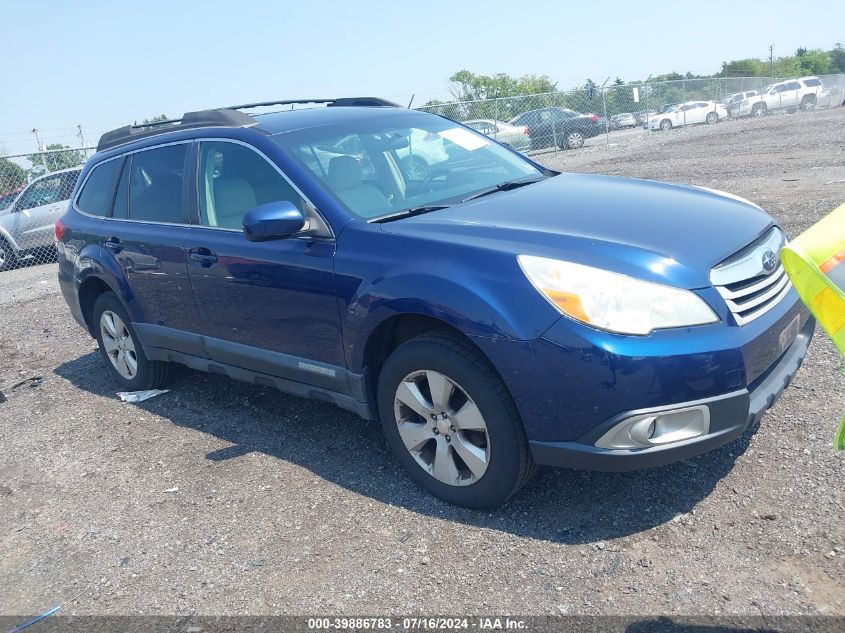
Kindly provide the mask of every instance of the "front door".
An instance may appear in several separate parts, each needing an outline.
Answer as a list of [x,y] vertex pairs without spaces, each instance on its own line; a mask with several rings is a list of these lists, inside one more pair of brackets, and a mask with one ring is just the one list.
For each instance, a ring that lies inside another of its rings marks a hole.
[[315,212],[280,171],[255,149],[241,143],[215,140],[199,142],[197,207],[186,245],[189,272],[200,319],[200,331],[205,337],[204,345],[210,357],[219,362],[339,391],[346,391],[346,375],[333,268],[335,241],[325,236],[303,236],[264,242],[249,242],[242,233],[243,215],[253,207],[275,201],[288,201],[300,208],[307,217]]

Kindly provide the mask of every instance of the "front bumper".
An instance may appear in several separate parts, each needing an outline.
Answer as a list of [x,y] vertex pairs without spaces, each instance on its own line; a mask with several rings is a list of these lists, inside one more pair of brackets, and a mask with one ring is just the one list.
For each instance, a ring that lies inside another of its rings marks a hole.
[[[613,471],[630,471],[662,465],[685,459],[719,447],[737,438],[749,427],[758,423],[767,409],[773,405],[791,381],[804,359],[815,327],[815,319],[809,318],[790,347],[785,350],[778,360],[746,388],[725,395],[649,409],[625,412],[591,430],[576,441],[529,441],[534,461],[539,464],[586,470]],[[702,405],[708,407],[712,422],[708,434],[686,440],[660,446],[638,449],[606,449],[595,447],[594,442],[621,421],[635,415]]]

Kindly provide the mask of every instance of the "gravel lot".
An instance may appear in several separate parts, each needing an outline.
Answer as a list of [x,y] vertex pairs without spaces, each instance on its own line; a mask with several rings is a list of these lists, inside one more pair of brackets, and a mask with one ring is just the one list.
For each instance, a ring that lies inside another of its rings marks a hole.
[[[493,514],[455,509],[427,495],[407,480],[388,451],[378,426],[330,406],[184,369],[169,393],[138,405],[121,403],[92,342],[72,320],[56,286],[54,265],[26,267],[0,275],[0,387],[9,399],[0,405],[0,614],[36,613],[83,593],[64,611],[82,614],[318,614],[597,613],[620,614],[845,614],[845,458],[830,448],[836,423],[845,409],[845,383],[836,351],[820,331],[794,384],[754,432],[717,451],[675,465],[638,473],[612,474],[544,470],[507,506]],[[845,109],[770,117],[662,133],[626,132],[595,140],[581,150],[540,156],[551,167],[693,183],[730,191],[762,205],[795,235],[845,200]],[[39,386],[11,386],[30,376],[43,376]]]

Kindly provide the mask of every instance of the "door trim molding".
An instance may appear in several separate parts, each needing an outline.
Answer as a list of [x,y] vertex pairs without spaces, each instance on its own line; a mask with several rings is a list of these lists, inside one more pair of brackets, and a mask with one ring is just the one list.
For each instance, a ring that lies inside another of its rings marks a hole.
[[132,325],[139,338],[148,359],[180,363],[189,367],[210,373],[218,373],[240,381],[276,387],[281,391],[297,396],[332,402],[340,407],[354,412],[366,419],[376,419],[375,414],[368,400],[364,376],[350,372],[346,368],[310,359],[268,350],[153,324],[132,322]]

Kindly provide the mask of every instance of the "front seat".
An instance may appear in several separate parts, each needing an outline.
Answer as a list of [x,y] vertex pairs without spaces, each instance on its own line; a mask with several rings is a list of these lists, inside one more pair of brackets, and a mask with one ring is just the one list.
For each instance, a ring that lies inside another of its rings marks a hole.
[[220,177],[214,181],[214,213],[216,217],[216,226],[227,228],[241,228],[244,214],[257,205],[257,198],[254,190],[250,183],[244,179],[235,177]]
[[366,217],[373,217],[381,215],[390,210],[390,204],[383,192],[374,186],[363,182],[361,165],[357,159],[349,155],[335,156],[330,160],[327,179],[329,185],[337,196],[353,211],[357,214]]

